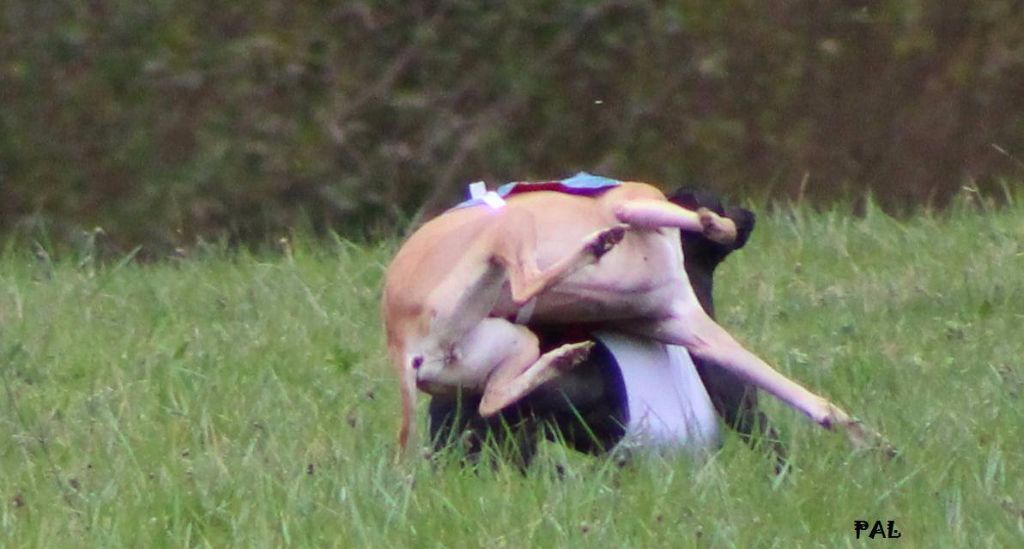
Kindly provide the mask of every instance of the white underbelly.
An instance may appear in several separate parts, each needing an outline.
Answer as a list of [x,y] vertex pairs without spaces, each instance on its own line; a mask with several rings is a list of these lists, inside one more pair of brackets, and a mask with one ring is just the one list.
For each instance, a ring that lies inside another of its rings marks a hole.
[[666,345],[646,339],[610,332],[600,332],[595,335],[611,352],[620,366],[628,402],[628,416],[625,439],[619,444],[661,450],[681,450],[694,454],[703,454],[717,447],[719,442],[719,426],[712,403],[689,354],[683,347]]

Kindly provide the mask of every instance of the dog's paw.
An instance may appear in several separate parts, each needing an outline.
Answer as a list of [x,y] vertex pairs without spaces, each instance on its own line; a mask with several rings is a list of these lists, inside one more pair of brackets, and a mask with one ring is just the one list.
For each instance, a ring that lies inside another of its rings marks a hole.
[[588,237],[585,241],[584,247],[595,259],[599,259],[609,251],[623,239],[626,231],[626,225],[618,225],[597,232]]
[[859,419],[848,414],[834,405],[826,404],[828,412],[818,423],[829,430],[842,430],[855,450],[874,452],[878,452],[891,460],[899,455],[898,449],[893,445],[880,433],[867,425]]
[[556,369],[563,372],[570,370],[586,360],[595,345],[594,341],[585,341],[583,342],[564,345],[555,351],[557,355],[552,362],[552,366]]
[[883,456],[890,460],[898,457],[900,453],[898,449],[891,443],[880,433],[866,425],[860,420],[856,418],[851,418],[842,426],[845,430],[847,437],[855,449],[873,452],[878,452]]
[[730,244],[735,241],[737,234],[735,223],[730,219],[722,217],[705,207],[702,207],[697,210],[698,217],[702,228],[702,234],[708,239],[721,244]]
[[564,345],[545,354],[523,372],[511,379],[488,380],[478,411],[482,417],[489,418],[528,395],[539,386],[561,375],[584,361],[588,356],[595,343],[591,341]]

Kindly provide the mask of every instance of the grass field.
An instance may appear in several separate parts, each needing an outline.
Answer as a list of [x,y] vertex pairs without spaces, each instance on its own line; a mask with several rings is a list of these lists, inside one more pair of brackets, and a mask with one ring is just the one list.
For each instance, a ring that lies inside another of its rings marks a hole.
[[[198,249],[191,257],[144,266],[131,261],[96,266],[86,250],[57,260],[10,247],[0,261],[0,544],[9,547],[337,546],[342,547],[671,547],[854,546],[894,542],[916,547],[1021,546],[1024,527],[1024,206],[983,213],[965,209],[897,222],[871,209],[864,219],[794,210],[762,217],[749,245],[721,269],[717,296],[720,321],[771,363],[880,428],[903,452],[897,461],[851,450],[842,436],[822,431],[773,401],[766,406],[788,442],[794,468],[784,476],[772,477],[770,461],[732,437],[707,463],[648,456],[620,469],[611,460],[574,455],[555,444],[544,445],[537,465],[524,476],[509,467],[473,471],[443,464],[392,465],[398,396],[385,363],[377,306],[380,275],[395,244],[361,247],[346,243],[293,242],[291,254],[227,252],[216,246]],[[853,521],[893,520],[902,537],[888,542],[853,538]]]

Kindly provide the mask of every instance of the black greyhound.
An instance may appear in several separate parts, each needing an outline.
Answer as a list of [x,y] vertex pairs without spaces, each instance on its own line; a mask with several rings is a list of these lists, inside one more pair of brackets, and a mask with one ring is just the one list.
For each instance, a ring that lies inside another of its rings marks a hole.
[[[436,451],[454,443],[464,443],[469,457],[479,455],[483,441],[490,437],[501,447],[511,443],[514,450],[510,457],[523,467],[528,466],[535,452],[539,430],[581,452],[600,454],[610,450],[625,436],[627,420],[627,400],[620,367],[609,350],[598,341],[587,360],[568,373],[540,387],[524,399],[491,418],[484,419],[478,415],[479,396],[432,396],[429,406],[429,432]],[[679,189],[669,200],[691,210],[705,207],[733,220],[738,228],[735,243],[725,245],[714,242],[697,233],[682,232],[682,246],[685,258],[685,269],[701,305],[711,317],[715,316],[712,296],[714,270],[731,252],[744,246],[755,226],[754,213],[742,208],[724,208],[718,198],[710,193]],[[696,357],[691,358],[718,414],[751,445],[761,437],[775,455],[777,470],[785,460],[785,450],[775,430],[757,407],[757,390],[731,372]],[[542,352],[567,342],[588,339],[593,326],[565,327],[531,327],[542,339]]]

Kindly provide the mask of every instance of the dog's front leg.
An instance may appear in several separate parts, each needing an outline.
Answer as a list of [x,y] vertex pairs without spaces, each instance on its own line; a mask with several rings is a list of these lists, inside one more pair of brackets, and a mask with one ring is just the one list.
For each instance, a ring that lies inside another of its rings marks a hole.
[[737,232],[735,222],[728,218],[720,216],[704,207],[697,211],[688,210],[668,201],[644,198],[626,200],[613,206],[613,213],[619,221],[638,228],[649,229],[656,229],[664,227],[674,227],[690,232],[701,233],[710,240],[723,244],[730,244],[736,240]]
[[795,381],[780,373],[744,347],[702,310],[694,297],[674,306],[670,317],[630,329],[666,343],[685,346],[694,355],[731,371],[801,412],[826,429],[842,428],[856,448],[880,448],[890,454],[894,453],[893,447],[879,434],[872,430],[828,400],[810,391]]

